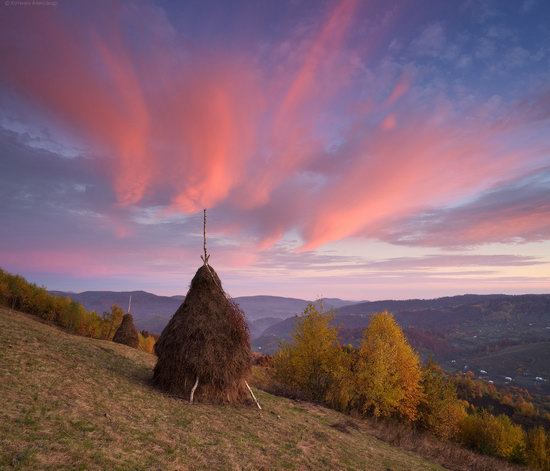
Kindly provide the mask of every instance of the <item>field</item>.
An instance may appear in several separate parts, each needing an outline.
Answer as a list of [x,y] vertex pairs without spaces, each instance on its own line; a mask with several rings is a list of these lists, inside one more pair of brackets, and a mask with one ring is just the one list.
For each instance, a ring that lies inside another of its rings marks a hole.
[[0,412],[0,469],[145,469],[316,469],[431,470],[442,469],[439,465],[376,438],[368,432],[364,421],[355,420],[320,406],[292,401],[259,391],[258,396],[263,408],[196,405],[160,393],[148,385],[155,359],[152,355],[109,342],[74,336],[20,313],[0,308],[0,394],[3,406]]

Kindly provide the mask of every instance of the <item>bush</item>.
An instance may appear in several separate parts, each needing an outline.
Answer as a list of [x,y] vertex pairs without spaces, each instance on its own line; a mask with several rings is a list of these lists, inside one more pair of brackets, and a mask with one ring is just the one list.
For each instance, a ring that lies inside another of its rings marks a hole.
[[458,435],[461,423],[466,415],[464,403],[458,399],[456,388],[453,382],[442,370],[437,364],[430,360],[422,372],[422,383],[423,397],[420,402],[418,410],[419,414],[418,422],[421,427],[430,431],[440,438],[445,439],[453,438]]
[[494,416],[486,411],[466,416],[461,425],[460,438],[465,445],[481,453],[499,457],[516,462],[520,462],[524,461],[525,451],[525,434],[521,426],[513,424],[508,416],[504,415]]

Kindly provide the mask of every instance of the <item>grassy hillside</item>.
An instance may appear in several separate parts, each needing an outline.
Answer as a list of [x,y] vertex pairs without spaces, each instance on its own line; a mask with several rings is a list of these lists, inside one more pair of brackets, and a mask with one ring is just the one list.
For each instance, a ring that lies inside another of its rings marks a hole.
[[74,336],[39,322],[29,316],[0,308],[0,396],[4,405],[0,410],[0,469],[313,469],[428,470],[442,468],[416,455],[391,446],[368,434],[363,423],[322,407],[296,402],[259,392],[258,396],[264,408],[261,412],[251,407],[227,407],[204,405],[189,405],[185,401],[165,396],[148,385],[155,359],[151,355],[110,342]]

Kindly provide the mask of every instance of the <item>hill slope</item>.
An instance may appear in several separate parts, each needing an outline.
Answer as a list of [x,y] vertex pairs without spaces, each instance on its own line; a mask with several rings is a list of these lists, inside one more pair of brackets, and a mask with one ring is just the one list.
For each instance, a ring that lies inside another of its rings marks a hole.
[[265,409],[261,412],[251,407],[229,407],[189,404],[182,400],[166,396],[150,387],[148,382],[155,359],[152,355],[110,342],[74,336],[39,322],[27,315],[0,308],[0,395],[4,404],[0,411],[0,468],[41,469],[314,469],[425,470],[442,468],[411,453],[392,447],[368,434],[359,422],[345,433],[337,426],[350,418],[322,407],[296,402],[259,392],[259,399]]

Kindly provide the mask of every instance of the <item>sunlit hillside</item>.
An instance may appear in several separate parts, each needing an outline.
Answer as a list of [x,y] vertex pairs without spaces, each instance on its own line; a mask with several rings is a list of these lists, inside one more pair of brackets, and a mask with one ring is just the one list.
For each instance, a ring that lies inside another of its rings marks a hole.
[[249,407],[190,405],[184,400],[169,397],[150,387],[148,382],[155,359],[152,355],[110,342],[71,335],[23,314],[1,308],[0,313],[0,394],[3,404],[0,414],[0,469],[7,469],[254,469],[321,469],[417,470],[442,469],[439,465],[377,439],[368,433],[365,424],[323,407],[276,397],[260,391],[258,397],[263,407],[262,411]]

